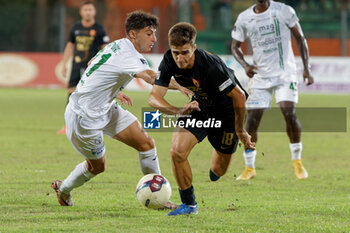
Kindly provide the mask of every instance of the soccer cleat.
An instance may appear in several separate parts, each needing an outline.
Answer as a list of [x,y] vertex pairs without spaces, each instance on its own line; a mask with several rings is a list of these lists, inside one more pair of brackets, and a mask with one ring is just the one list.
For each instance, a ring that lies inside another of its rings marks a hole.
[[162,210],[175,210],[180,206],[170,201],[169,201],[164,205],[164,207],[160,209]]
[[297,159],[298,160],[293,160],[292,163],[296,177],[299,179],[306,179],[308,178],[308,174],[306,170],[302,164],[301,160]]
[[248,180],[254,178],[256,174],[255,168],[247,167],[246,166],[242,174],[235,179],[238,180]]
[[56,181],[53,181],[51,186],[54,190],[56,192],[58,201],[61,206],[73,206],[73,201],[72,203],[71,195],[69,194],[62,193],[59,189],[62,183],[62,181],[58,180],[54,180]]
[[197,205],[193,206],[188,205],[184,204],[181,204],[178,208],[167,214],[167,216],[185,215],[194,214],[198,214],[198,207]]
[[65,135],[66,133],[66,126],[63,126],[63,128],[57,131],[57,134],[60,135]]

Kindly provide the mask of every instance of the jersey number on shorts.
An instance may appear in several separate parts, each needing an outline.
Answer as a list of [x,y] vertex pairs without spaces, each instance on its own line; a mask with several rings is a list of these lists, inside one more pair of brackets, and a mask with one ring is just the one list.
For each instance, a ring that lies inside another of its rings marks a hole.
[[88,77],[103,64],[111,57],[111,55],[109,52],[108,54],[104,54],[102,55],[100,60],[87,72],[86,76]]
[[223,134],[222,140],[221,144],[229,146],[230,145],[232,145],[234,135],[235,134],[224,131]]

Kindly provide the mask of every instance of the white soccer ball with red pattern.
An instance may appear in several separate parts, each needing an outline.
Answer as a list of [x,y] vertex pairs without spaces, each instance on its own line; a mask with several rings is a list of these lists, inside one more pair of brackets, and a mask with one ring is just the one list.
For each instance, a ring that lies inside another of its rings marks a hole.
[[148,208],[157,209],[162,208],[169,201],[171,194],[171,188],[170,184],[167,179],[163,176],[158,174],[148,174],[141,178],[137,185],[136,189],[136,193],[138,201],[144,206]]

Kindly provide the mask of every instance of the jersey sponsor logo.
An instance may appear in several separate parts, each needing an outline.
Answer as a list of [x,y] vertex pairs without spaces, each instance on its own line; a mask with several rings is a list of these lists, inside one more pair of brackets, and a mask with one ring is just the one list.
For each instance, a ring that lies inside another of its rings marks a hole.
[[258,29],[261,36],[264,36],[270,34],[274,34],[275,32],[275,25],[271,23],[271,24],[264,25],[260,26],[259,27]]
[[271,45],[272,44],[277,44],[282,41],[282,39],[279,35],[279,37],[273,38],[269,38],[265,40],[260,42],[259,40],[258,45],[258,46],[263,47],[267,47]]
[[97,156],[102,153],[104,152],[105,148],[104,144],[100,147],[95,149],[91,149],[92,156],[93,154],[94,156],[97,155]]
[[161,127],[161,114],[158,109],[157,111],[147,111],[143,112],[143,128],[146,129],[160,129]]
[[147,61],[145,59],[141,58],[140,59],[141,63],[145,65],[148,65]]
[[92,29],[89,31],[89,35],[92,36],[96,36],[97,32],[96,34],[96,30]]
[[193,77],[192,80],[194,84],[198,89],[200,85],[200,82],[199,81],[194,79]]

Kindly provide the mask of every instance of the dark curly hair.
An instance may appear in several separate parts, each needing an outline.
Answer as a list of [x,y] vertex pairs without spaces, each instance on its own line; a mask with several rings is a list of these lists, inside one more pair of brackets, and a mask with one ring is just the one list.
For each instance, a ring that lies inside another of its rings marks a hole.
[[159,22],[158,17],[150,13],[145,12],[141,10],[136,10],[138,11],[134,11],[128,14],[125,23],[125,27],[127,35],[129,34],[130,30],[140,30],[144,28],[149,26],[155,28],[157,28],[159,26]]

